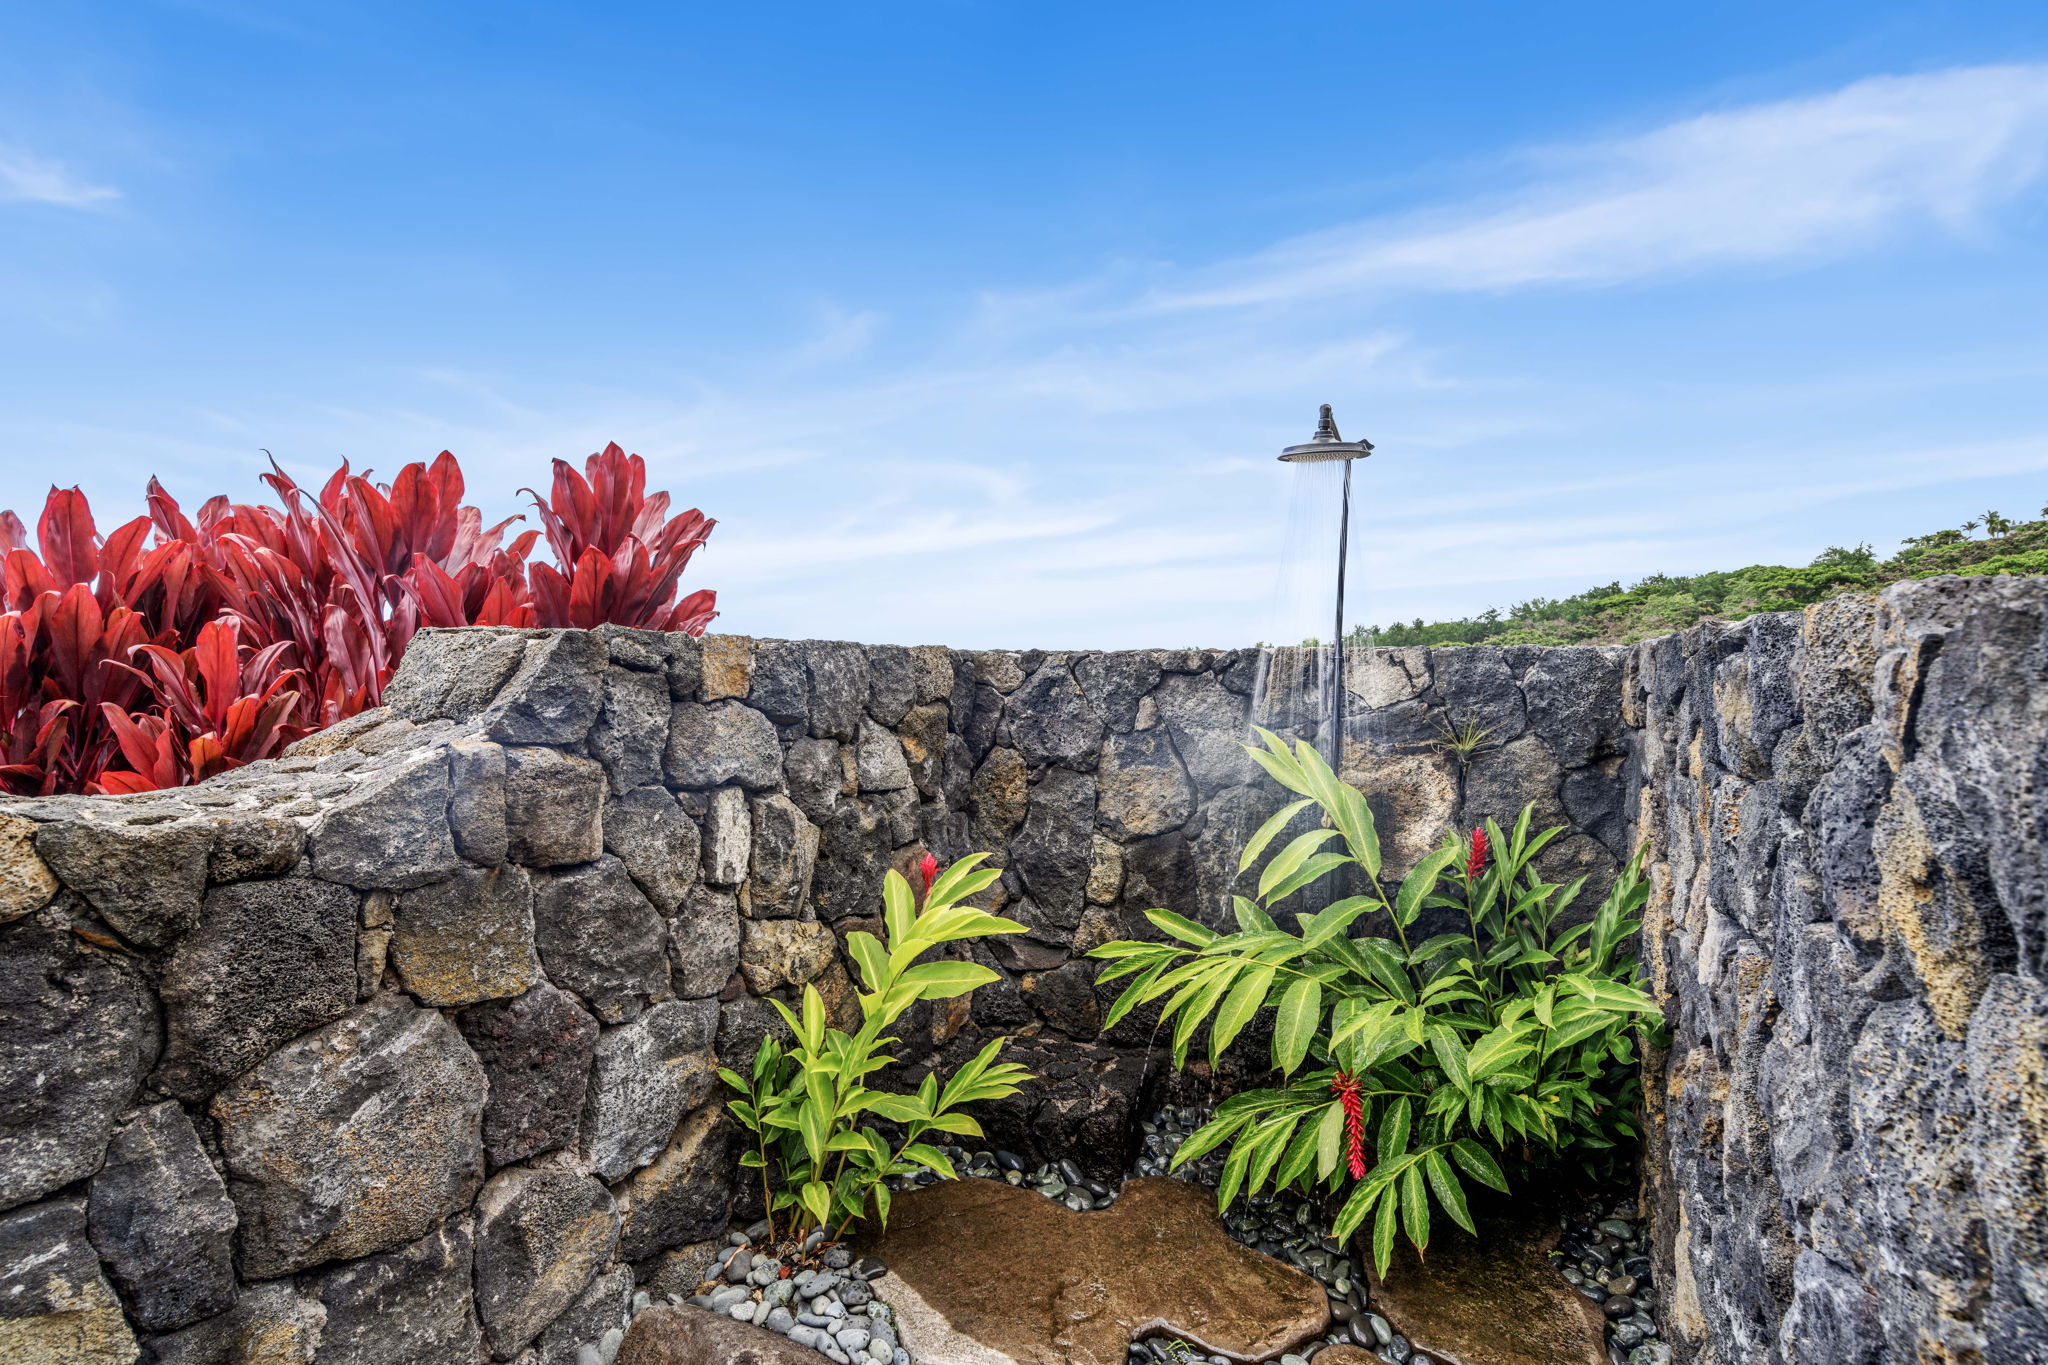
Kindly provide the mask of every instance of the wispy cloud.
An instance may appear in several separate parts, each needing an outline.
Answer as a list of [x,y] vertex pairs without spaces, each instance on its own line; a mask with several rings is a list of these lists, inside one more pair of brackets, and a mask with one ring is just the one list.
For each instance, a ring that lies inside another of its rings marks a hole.
[[1485,290],[1537,284],[1605,283],[1700,267],[1841,253],[1916,221],[1967,231],[1986,212],[2038,180],[2048,159],[2048,64],[1964,67],[1929,74],[1868,78],[1827,94],[1706,114],[1623,139],[1549,151],[1525,159],[1541,172],[1516,194],[1394,219],[1376,219],[1298,237],[1246,258],[1220,263],[1155,288],[1148,305],[1168,310],[1278,303],[1360,289]]
[[123,197],[119,189],[84,179],[58,161],[38,156],[16,147],[0,142],[0,200],[23,201],[72,208],[89,209],[106,205]]

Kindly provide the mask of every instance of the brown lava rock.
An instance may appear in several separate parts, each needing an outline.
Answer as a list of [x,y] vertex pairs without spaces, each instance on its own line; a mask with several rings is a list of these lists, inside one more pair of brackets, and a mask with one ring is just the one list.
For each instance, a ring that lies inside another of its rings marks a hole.
[[883,1295],[896,1310],[906,1345],[921,1362],[1035,1365],[1121,1365],[1133,1338],[1164,1331],[1199,1344],[1204,1351],[1246,1361],[1266,1360],[1326,1329],[1327,1297],[1312,1277],[1228,1239],[1207,1190],[1163,1177],[1127,1181],[1120,1199],[1108,1209],[1078,1213],[1028,1190],[980,1178],[939,1183],[897,1198],[887,1230],[861,1249],[886,1261],[891,1273]]
[[820,1353],[759,1327],[740,1323],[727,1316],[686,1304],[681,1306],[655,1305],[635,1315],[616,1359],[616,1365],[738,1365],[815,1365],[824,1358]]
[[1560,1276],[1546,1255],[1560,1235],[1554,1209],[1526,1206],[1478,1218],[1478,1240],[1454,1227],[1440,1227],[1432,1234],[1426,1258],[1419,1262],[1407,1242],[1399,1242],[1385,1279],[1370,1282],[1372,1305],[1422,1352],[1449,1365],[1606,1365],[1603,1312]]

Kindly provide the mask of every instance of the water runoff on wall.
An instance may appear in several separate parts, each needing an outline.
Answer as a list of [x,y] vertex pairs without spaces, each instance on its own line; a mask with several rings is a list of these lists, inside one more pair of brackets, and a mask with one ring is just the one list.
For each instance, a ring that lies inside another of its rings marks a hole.
[[1258,637],[1261,647],[1251,710],[1252,722],[1290,737],[1310,738],[1323,745],[1332,732],[1337,694],[1332,659],[1341,490],[1345,466],[1340,460],[1286,464],[1284,477],[1290,480],[1286,533],[1276,567],[1274,584]]

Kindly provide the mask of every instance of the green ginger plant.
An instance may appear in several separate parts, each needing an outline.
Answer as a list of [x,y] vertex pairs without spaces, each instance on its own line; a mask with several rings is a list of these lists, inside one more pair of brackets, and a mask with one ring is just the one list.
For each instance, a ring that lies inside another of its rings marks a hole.
[[[1560,932],[1558,922],[1584,885],[1544,883],[1531,862],[1562,830],[1530,834],[1531,808],[1505,833],[1490,819],[1465,843],[1453,835],[1417,863],[1391,897],[1381,884],[1382,855],[1374,818],[1362,794],[1339,780],[1315,748],[1262,731],[1250,754],[1298,799],[1268,820],[1244,849],[1239,870],[1249,868],[1300,814],[1316,807],[1324,825],[1294,838],[1264,865],[1255,899],[1234,897],[1238,933],[1221,934],[1163,909],[1146,916],[1175,942],[1118,941],[1091,954],[1114,962],[1098,980],[1135,976],[1106,1016],[1110,1026],[1147,1001],[1164,1000],[1159,1027],[1169,1028],[1177,1067],[1205,1025],[1210,1058],[1217,1061],[1262,1009],[1273,1009],[1271,1060],[1282,1084],[1232,1095],[1177,1151],[1176,1166],[1230,1143],[1218,1190],[1219,1208],[1266,1188],[1349,1189],[1336,1213],[1332,1234],[1346,1242],[1370,1219],[1373,1260],[1384,1275],[1399,1225],[1420,1253],[1429,1240],[1432,1203],[1470,1232],[1466,1180],[1506,1190],[1500,1155],[1555,1156],[1604,1149],[1634,1135],[1636,1027],[1659,1010],[1639,986],[1639,965],[1626,948],[1647,893],[1638,856],[1627,864],[1591,920]],[[1371,890],[1296,916],[1297,932],[1281,928],[1271,912],[1302,889],[1347,867]],[[1466,927],[1411,943],[1409,932],[1430,908],[1460,912]],[[1349,934],[1362,915],[1387,911],[1393,938]]]
[[[773,1243],[780,1232],[799,1242],[819,1228],[835,1239],[869,1212],[885,1225],[891,1204],[887,1178],[928,1169],[949,1180],[956,1175],[947,1156],[924,1138],[933,1133],[981,1136],[980,1125],[961,1106],[1012,1094],[1029,1074],[1020,1066],[995,1061],[1007,1038],[996,1038],[942,1084],[931,1074],[909,1095],[873,1089],[866,1079],[892,1062],[886,1031],[917,1001],[955,998],[997,978],[997,972],[971,961],[916,959],[944,943],[1026,931],[1023,925],[962,903],[995,882],[1000,872],[976,867],[985,853],[959,860],[941,875],[929,854],[920,863],[921,899],[901,874],[891,870],[884,880],[884,939],[862,931],[848,935],[847,946],[866,988],[857,995],[862,1023],[852,1034],[827,1024],[825,1002],[815,986],[805,986],[798,1011],[772,1000],[794,1036],[790,1047],[764,1037],[747,1076],[721,1067],[720,1078],[738,1094],[728,1109],[756,1140],[739,1164],[760,1171]],[[895,1142],[861,1119],[869,1114],[898,1126],[905,1136]],[[784,1210],[792,1217],[777,1229]]]

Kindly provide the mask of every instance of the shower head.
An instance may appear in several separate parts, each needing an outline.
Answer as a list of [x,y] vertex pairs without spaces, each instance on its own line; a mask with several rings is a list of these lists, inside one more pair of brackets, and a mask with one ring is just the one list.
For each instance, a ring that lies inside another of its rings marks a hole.
[[1334,422],[1331,405],[1325,404],[1320,407],[1319,423],[1311,442],[1286,447],[1278,457],[1281,461],[1298,463],[1334,461],[1346,461],[1369,456],[1374,448],[1368,440],[1346,441],[1341,438]]

